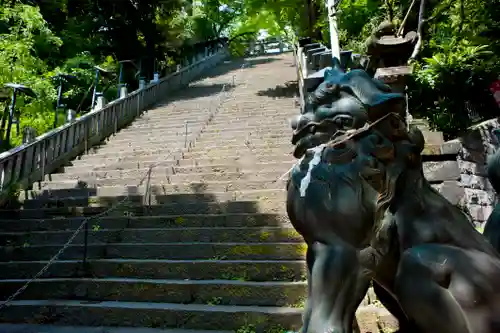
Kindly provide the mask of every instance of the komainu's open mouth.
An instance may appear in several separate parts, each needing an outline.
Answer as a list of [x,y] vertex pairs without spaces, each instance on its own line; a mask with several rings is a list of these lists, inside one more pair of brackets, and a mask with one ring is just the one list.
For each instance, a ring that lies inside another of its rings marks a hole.
[[327,142],[340,130],[344,130],[351,129],[357,125],[354,118],[352,116],[344,114],[339,114],[332,118],[325,119],[318,123],[311,121],[295,131],[294,132],[292,138],[292,143],[296,146],[293,154],[295,158],[300,158],[305,154],[306,150]]

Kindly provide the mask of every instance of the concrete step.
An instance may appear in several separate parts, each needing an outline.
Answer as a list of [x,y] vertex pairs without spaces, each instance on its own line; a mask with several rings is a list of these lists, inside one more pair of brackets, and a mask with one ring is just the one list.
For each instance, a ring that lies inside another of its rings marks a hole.
[[[259,171],[268,170],[285,171],[290,168],[290,164],[281,162],[270,162],[268,163],[260,163],[248,166],[232,163],[216,165],[198,166],[182,166],[184,167],[174,166],[169,167],[161,166],[167,170],[165,171],[173,174],[199,173],[220,172],[245,172],[259,170]],[[94,167],[90,170],[88,166],[81,167],[75,166],[64,167],[60,172],[63,172],[67,174],[74,174],[89,173],[98,171],[102,172],[119,171],[127,171],[131,169],[137,169],[137,163],[131,162],[127,164],[123,163],[113,168],[105,166],[105,168],[100,166]],[[148,169],[143,168],[144,174]]]
[[[218,119],[222,118],[227,119],[242,120],[255,118],[274,117],[286,117],[298,113],[298,109],[292,111],[290,107],[291,103],[277,104],[272,105],[277,108],[261,107],[256,103],[254,105],[242,103],[238,101],[235,103],[227,103],[221,108],[217,114]],[[138,121],[157,121],[162,120],[166,122],[172,121],[179,122],[188,119],[202,118],[209,112],[209,106],[202,106],[195,109],[199,114],[192,115],[193,111],[188,109],[197,105],[187,106],[187,107],[172,109],[165,112],[156,112],[153,110],[143,115]],[[213,112],[217,103],[213,103],[210,109]],[[275,109],[280,107],[286,107],[286,109],[277,109]]]
[[[222,243],[182,242],[180,243],[128,243],[88,244],[87,253],[89,259],[166,259],[209,259],[248,260],[252,259],[259,260],[296,260],[305,258],[306,245],[300,242],[294,243]],[[24,245],[20,246],[0,246],[0,261],[32,261],[47,260],[60,250],[61,244],[45,245]],[[77,244],[71,244],[59,258],[63,260],[76,259],[82,259],[84,251],[83,245]]]
[[183,153],[182,155],[184,159],[191,159],[214,158],[232,158],[236,157],[245,158],[243,157],[251,158],[254,156],[258,157],[259,156],[292,156],[293,148],[291,145],[289,150],[275,149],[270,148],[257,150],[255,149],[239,150],[220,150],[222,151],[213,150],[189,152]]
[[[249,181],[268,180],[273,179],[276,181],[287,171],[281,172],[273,171],[260,173],[252,172],[233,172],[180,174],[168,175],[160,171],[157,173],[154,168],[151,173],[138,171],[121,176],[117,172],[116,177],[102,178],[92,175],[86,175],[76,176],[68,174],[52,174],[49,179],[55,182],[69,182],[68,187],[77,182],[80,184],[85,184],[89,187],[100,186],[105,186],[128,185],[137,186],[144,179],[150,184],[179,184],[192,182],[194,183],[219,181],[241,181],[245,180]],[[46,182],[42,182],[43,187]]]
[[[216,243],[233,242],[263,243],[267,242],[280,243],[290,242],[294,243],[303,241],[303,239],[292,226],[287,228],[281,227],[209,227],[181,228],[177,227],[173,228],[146,228],[134,229],[130,228],[122,229],[127,226],[124,224],[121,229],[104,229],[99,225],[99,221],[91,222],[88,234],[88,242],[98,244],[111,242],[138,243],[153,243],[202,242],[212,242]],[[21,246],[38,245],[59,244],[64,245],[75,231],[30,231],[28,232],[4,232],[0,233],[0,246],[15,245]],[[72,243],[75,244],[84,244],[84,233],[79,233]]]
[[[90,221],[90,225],[97,223],[101,229],[121,229],[125,225],[129,228],[133,229],[146,228],[181,228],[222,227],[270,227],[291,228],[287,215],[263,213],[241,213],[239,214],[207,214],[148,216],[103,217],[100,217],[98,221]],[[74,230],[84,221],[83,217],[62,218],[48,219],[25,219],[17,220],[0,219],[0,229],[4,232],[25,232]]]
[[273,189],[251,190],[219,192],[206,193],[193,191],[193,193],[176,193],[166,194],[149,192],[142,194],[132,193],[128,193],[121,196],[82,196],[78,197],[72,196],[53,195],[49,196],[42,196],[31,199],[25,199],[22,206],[27,209],[43,207],[47,208],[54,207],[69,207],[73,206],[82,207],[90,205],[93,206],[107,206],[116,205],[126,200],[128,204],[141,204],[156,205],[180,203],[180,204],[187,203],[209,202],[218,203],[236,201],[249,201],[254,200],[258,201],[274,199],[276,198],[280,200],[285,199],[286,192],[284,188]]
[[54,325],[32,324],[0,324],[0,332],[5,333],[234,333],[230,331],[197,330],[177,329],[165,329],[124,327],[101,327],[79,326],[64,326]]
[[[268,281],[260,282],[233,280],[168,280],[132,278],[48,278],[35,281],[19,296],[18,300],[71,299],[109,301],[156,302],[194,304],[270,306],[303,307],[307,291],[307,285],[305,281],[296,282],[280,281]],[[27,282],[27,279],[11,279],[7,280],[0,280],[0,300],[4,300]]]
[[[248,146],[257,150],[274,148],[275,149],[281,149],[289,151],[295,147],[289,142],[275,142],[271,141],[257,142],[252,142],[251,138],[249,139],[243,139],[240,141],[233,144],[232,143],[221,145],[221,142],[215,144],[205,145],[197,143],[191,146],[190,151],[195,152],[211,149],[209,150],[249,150]],[[166,150],[170,150],[172,146],[167,143],[156,141],[150,144],[144,145],[141,143],[136,143],[130,142],[127,144],[122,144],[116,145],[112,144],[103,146],[94,152],[98,153],[104,149],[108,150],[112,148],[117,152],[151,151]]]
[[80,216],[86,216],[90,217],[99,214],[99,217],[104,216],[140,216],[171,215],[176,214],[180,215],[187,214],[216,214],[239,213],[256,213],[261,212],[282,214],[286,213],[283,200],[272,200],[267,198],[257,201],[236,201],[215,203],[211,202],[182,203],[158,205],[140,205],[123,202],[118,205],[108,206],[99,205],[99,204],[86,207],[63,207],[10,210],[2,209],[0,211],[1,217],[7,219],[18,218],[22,219],[43,218],[41,219],[69,216],[75,217]]
[[[150,168],[118,170],[98,170],[79,173],[55,173],[45,178],[49,181],[55,181],[78,180],[84,181],[89,180],[117,179],[125,179],[132,178],[136,179],[136,183],[147,174],[148,179],[163,179],[165,183],[195,182],[233,180],[249,180],[270,179],[278,177],[290,168],[282,168],[279,170],[276,168],[265,169],[261,171],[258,168],[262,163],[256,163],[256,166],[249,166],[245,171],[238,167],[222,168],[197,168],[190,168],[194,171],[201,171],[199,172],[181,172],[186,168],[160,165],[150,170]],[[179,173],[176,169],[181,169]]]
[[198,117],[185,117],[174,120],[172,118],[170,115],[166,115],[162,118],[154,119],[141,118],[137,118],[129,125],[121,131],[129,131],[133,129],[152,126],[159,125],[164,129],[176,130],[180,128],[184,128],[186,122],[188,122],[188,127],[202,125],[206,123],[209,114],[207,113],[202,115]]
[[[263,113],[251,116],[242,116],[237,114],[229,115],[214,115],[210,122],[210,126],[218,126],[243,127],[247,125],[252,127],[257,126],[261,122],[264,117],[267,121],[267,126],[276,126],[281,123],[288,126],[288,118],[292,116],[290,112],[279,114],[273,114],[269,113]],[[207,122],[210,116],[208,113],[201,117],[194,119],[190,118],[182,119],[172,122],[169,116],[163,118],[145,119],[139,119],[135,121],[126,128],[130,129],[143,129],[158,126],[158,127],[174,129],[180,124],[185,125],[185,122],[188,122],[188,128],[192,125],[202,124]]]
[[[214,135],[221,137],[231,137],[243,132],[264,132],[272,133],[276,132],[282,134],[292,136],[292,130],[289,126],[288,123],[283,121],[281,124],[260,126],[256,125],[250,126],[246,124],[242,124],[235,126],[229,124],[211,125],[207,126],[203,131],[203,133]],[[185,124],[179,125],[178,130],[162,127],[161,123],[155,126],[142,128],[127,129],[127,133],[120,133],[121,139],[130,138],[134,137],[139,138],[164,135],[166,139],[173,139],[176,135],[185,135]],[[188,134],[200,132],[201,125],[191,126],[188,125]]]
[[[298,331],[302,323],[302,309],[298,308],[250,306],[157,303],[141,302],[119,302],[111,301],[95,302],[71,300],[19,300],[11,303],[0,319],[1,322],[24,323],[29,318],[32,323],[38,320],[45,322],[56,322],[60,325],[85,325],[91,323],[96,326],[118,326],[172,328],[182,326],[183,329],[198,329],[231,330],[236,331],[244,328],[248,329],[249,325],[257,326],[262,331],[273,329]],[[385,309],[371,305],[358,308],[356,316],[360,323],[360,333],[376,332],[378,326],[383,330],[393,330],[398,329],[395,320]]]
[[[187,122],[187,130],[192,131],[195,129],[200,128],[203,123],[209,125],[204,129],[209,132],[216,132],[224,130],[232,131],[249,129],[250,130],[255,130],[265,128],[269,128],[269,130],[281,130],[289,128],[289,120],[285,117],[267,119],[271,123],[262,124],[263,117],[257,118],[257,117],[252,120],[237,120],[226,119],[216,120],[201,122],[200,121],[194,122]],[[140,125],[132,125],[126,130],[141,132],[148,130],[157,131],[163,130],[168,131],[186,131],[186,122],[183,123],[176,126],[168,125],[167,120],[163,121],[144,123]],[[214,119],[218,119],[216,115]],[[260,121],[260,127],[259,124],[259,119]]]
[[224,147],[212,147],[210,148],[206,146],[195,145],[188,150],[188,153],[196,154],[199,153],[217,151],[225,154],[227,152],[241,151],[243,153],[247,152],[251,152],[255,154],[265,154],[269,151],[278,151],[289,152],[293,151],[294,147],[291,143],[286,143],[282,144],[269,142],[264,144],[256,144],[251,141],[244,139],[240,144],[236,145],[224,145]]
[[[194,260],[132,259],[92,259],[87,261],[89,273],[96,278],[102,277],[160,279],[197,280],[219,279],[247,281],[305,281],[307,276],[307,268],[304,260]],[[0,262],[0,278],[5,279],[29,279],[39,272],[47,263],[47,261],[12,261],[8,262]],[[53,263],[48,271],[41,278],[71,277],[78,276],[82,268],[82,260],[59,260]]]
[[[258,136],[262,138],[290,138],[291,141],[292,131],[288,126],[282,125],[278,128],[273,128],[269,129],[261,126],[260,129],[255,127],[250,129],[245,127],[243,128],[232,130],[228,129],[224,129],[224,125],[218,132],[217,130],[203,131],[203,135],[209,135],[208,137],[214,140],[229,140],[233,138],[245,138],[249,136]],[[124,133],[115,139],[118,140],[122,140],[138,142],[142,142],[148,139],[163,140],[169,141],[179,137],[184,137],[185,133],[183,127],[177,131],[171,131],[170,134],[165,129],[157,133],[151,130],[139,131],[135,130],[125,134]],[[189,133],[198,133],[198,131],[188,132]]]
[[218,181],[198,183],[169,184],[153,183],[139,186],[133,185],[127,185],[123,186],[117,185],[94,187],[80,188],[77,182],[67,181],[42,183],[42,187],[26,192],[21,192],[20,200],[42,197],[65,197],[69,196],[76,197],[103,196],[121,196],[130,194],[139,195],[160,194],[165,195],[179,193],[189,194],[190,193],[208,193],[221,192],[274,189],[286,189],[287,176],[280,180],[273,179],[265,179],[254,181],[243,180],[237,181]]
[[137,150],[133,151],[116,151],[112,149],[106,149],[90,150],[86,155],[82,155],[80,159],[83,160],[91,160],[93,161],[102,159],[113,158],[117,158],[133,160],[136,158],[143,158],[146,156],[150,157],[162,158],[166,158],[176,152],[178,152],[184,147],[181,143],[168,147],[168,148],[156,150],[144,149],[141,148]]
[[[289,137],[282,139],[272,138],[274,139],[262,139],[258,137],[252,136],[240,139],[224,140],[224,146],[245,147],[249,145],[253,148],[258,148],[269,146],[269,147],[276,146],[282,146],[289,150],[293,146]],[[202,148],[205,149],[216,149],[222,146],[220,141],[212,141],[208,139],[206,140],[198,140],[193,144],[192,144],[190,149]],[[285,147],[288,146],[288,148]]]
[[144,165],[141,167],[149,167],[152,165],[173,165],[173,162],[178,163],[177,160],[182,156],[181,152],[182,148],[177,148],[173,147],[172,152],[167,155],[156,155],[136,156],[135,158],[131,158],[128,154],[117,155],[112,153],[102,155],[99,157],[95,157],[91,155],[82,155],[78,157],[74,160],[68,163],[71,165],[87,166],[100,165],[104,164],[107,165],[118,165],[126,160],[129,162],[134,162],[138,165]]
[[[181,154],[185,159],[192,158],[200,158],[206,156],[214,156],[218,155],[222,156],[257,155],[267,155],[280,153],[282,154],[287,153],[291,155],[294,148],[291,144],[256,146],[249,142],[248,145],[236,146],[223,147],[226,145],[222,145],[218,148],[214,146],[211,150],[205,147],[198,147],[196,146]],[[82,157],[82,160],[105,158],[114,156],[120,158],[132,160],[136,157],[152,156],[155,157],[169,156],[175,152],[175,147],[169,146],[156,147],[133,145],[135,146],[124,146],[115,150],[109,148],[92,151]],[[180,152],[175,155],[180,155]]]
[[[202,158],[189,160],[185,159],[176,160],[175,163],[167,163],[170,162],[174,162],[172,156],[168,157],[156,156],[139,157],[132,160],[124,158],[108,158],[100,160],[98,159],[75,160],[69,163],[68,166],[82,167],[89,168],[90,171],[94,168],[102,168],[102,167],[119,169],[148,168],[152,165],[159,163],[164,166],[174,165],[181,166],[201,166],[230,164],[245,165],[260,163],[289,163],[291,168],[291,166],[298,161],[290,154],[290,156],[255,156],[251,159],[234,156],[230,158]],[[177,154],[181,157],[183,155]]]
[[[233,138],[226,140],[214,140],[209,137],[205,139],[200,139],[195,141],[191,141],[191,150],[200,149],[220,149],[226,147],[230,147],[224,149],[240,149],[247,148],[248,145],[254,149],[270,147],[282,147],[288,150],[293,148],[290,137],[278,138],[267,138],[262,139],[258,136],[249,135],[238,138]],[[185,139],[183,135],[179,135],[173,140],[167,142],[159,138],[150,139],[138,141],[136,140],[121,140],[111,141],[96,148],[89,149],[89,153],[98,154],[104,152],[108,152],[143,150],[171,150],[173,147],[184,148]],[[190,137],[188,137],[188,145]]]
[[[80,156],[79,160],[83,161],[87,164],[102,164],[102,160],[109,160],[113,161],[126,159],[139,161],[150,160],[155,160],[159,161],[164,160],[170,160],[172,156],[183,156],[183,159],[224,158],[233,158],[243,156],[267,156],[276,154],[277,155],[288,155],[292,156],[293,146],[290,145],[288,150],[278,149],[280,148],[254,149],[250,144],[250,147],[246,147],[246,150],[236,149],[226,150],[222,149],[220,150],[214,149],[203,151],[200,150],[192,152],[180,152],[184,146],[171,147],[163,150],[152,150],[148,149],[132,151],[133,152],[118,151],[118,152],[110,150],[105,151],[89,152],[88,154]],[[222,142],[221,146],[225,145]]]

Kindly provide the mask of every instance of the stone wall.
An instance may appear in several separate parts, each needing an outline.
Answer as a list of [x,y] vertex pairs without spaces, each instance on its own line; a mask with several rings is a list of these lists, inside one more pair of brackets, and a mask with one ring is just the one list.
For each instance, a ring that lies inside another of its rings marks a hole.
[[460,171],[460,180],[465,192],[463,204],[469,211],[475,223],[482,226],[492,212],[496,199],[496,194],[486,176],[486,164],[487,156],[493,153],[499,146],[499,142],[492,133],[492,129],[500,128],[499,118],[483,122],[473,127],[468,134],[456,141],[460,143],[457,153],[457,160]]
[[487,156],[495,151],[500,145],[496,138],[492,133],[493,129],[500,128],[499,119],[492,119],[474,126],[466,135],[461,138],[449,141],[440,145],[439,149],[424,149],[424,174],[434,187],[444,195],[449,201],[462,207],[467,210],[476,226],[483,227],[491,212],[496,201],[496,194],[486,176],[486,164]]

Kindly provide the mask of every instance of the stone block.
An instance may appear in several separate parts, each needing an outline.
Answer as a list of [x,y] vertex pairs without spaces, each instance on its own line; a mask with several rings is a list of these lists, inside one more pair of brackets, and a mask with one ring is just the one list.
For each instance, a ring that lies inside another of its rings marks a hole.
[[460,180],[462,184],[463,187],[468,188],[482,190],[489,191],[493,191],[493,189],[488,179],[484,177],[474,175],[466,174],[461,174]]
[[442,162],[427,162],[423,163],[423,168],[424,174],[426,178],[429,182],[434,182],[451,180],[454,181],[460,180],[460,170],[458,166],[458,161],[444,161]]
[[428,144],[426,143],[422,152],[422,155],[441,155],[441,145],[436,145]]
[[467,206],[472,205],[488,206],[492,206],[495,202],[495,195],[492,193],[487,191],[475,189],[468,188],[464,188],[465,198],[465,203]]
[[421,131],[426,130],[430,130],[430,127],[428,123],[425,119],[417,118],[413,118],[410,124],[411,126],[415,126],[421,130]]
[[446,142],[441,145],[441,153],[444,154],[458,154],[458,153],[462,147],[461,143],[459,140],[455,139],[456,140],[451,140]]
[[422,133],[424,137],[426,144],[433,145],[441,145],[445,143],[444,141],[443,134],[442,132],[437,131],[421,130]]
[[467,134],[460,138],[461,143],[463,147],[467,150],[472,150],[482,152],[483,150],[483,138],[479,129],[470,130]]
[[482,164],[478,164],[473,162],[461,160],[460,159],[456,162],[458,162],[458,166],[461,174],[470,175],[475,175],[483,177],[486,177],[486,166]]
[[398,323],[396,319],[384,308],[380,308],[373,305],[368,305],[370,306],[360,307],[356,313],[356,318],[358,322],[359,331],[365,333],[374,333],[382,331],[396,331],[398,327]]
[[487,220],[493,210],[493,206],[470,205],[468,205],[468,206],[469,212],[475,222],[483,222]]
[[444,181],[444,182],[434,187],[435,188],[449,201],[453,204],[457,205],[458,204],[462,202],[463,202],[465,194],[464,191],[459,182],[455,181]]
[[469,150],[469,149],[462,148],[459,152],[458,157],[463,160],[474,162],[480,164],[485,164],[486,162],[486,156],[484,152],[482,151]]

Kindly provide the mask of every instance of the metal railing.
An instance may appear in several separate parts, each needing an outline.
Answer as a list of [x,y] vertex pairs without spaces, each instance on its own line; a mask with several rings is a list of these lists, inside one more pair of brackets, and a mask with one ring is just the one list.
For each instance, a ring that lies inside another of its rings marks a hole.
[[150,84],[129,94],[125,98],[114,100],[101,109],[86,114],[69,123],[37,137],[35,141],[27,143],[0,154],[0,202],[4,194],[15,185],[25,189],[30,187],[36,182],[44,181],[45,175],[52,173],[69,161],[81,154],[130,123],[145,110],[170,93],[186,85],[207,69],[211,68],[227,57],[228,53],[226,49],[216,49],[213,53],[196,61],[174,73],[168,75],[156,82]]

